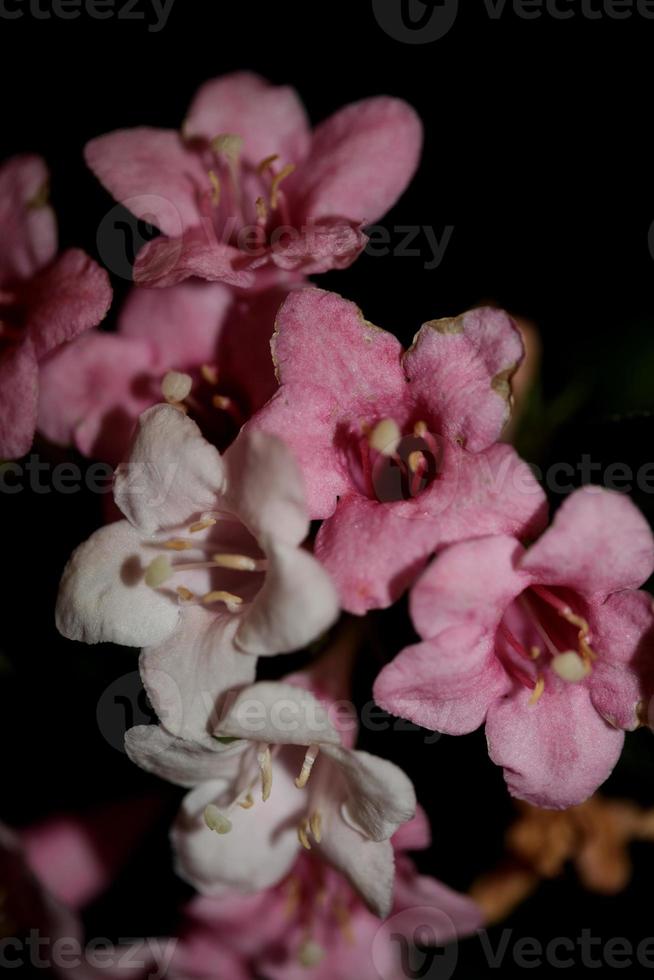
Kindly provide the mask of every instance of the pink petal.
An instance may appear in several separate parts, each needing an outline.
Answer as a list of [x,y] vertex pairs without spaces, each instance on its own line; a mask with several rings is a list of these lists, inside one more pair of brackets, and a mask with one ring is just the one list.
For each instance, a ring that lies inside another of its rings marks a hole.
[[358,223],[345,221],[337,218],[311,222],[299,231],[295,229],[288,231],[288,240],[283,237],[270,248],[269,257],[276,266],[284,270],[299,271],[304,275],[313,275],[327,272],[334,269],[343,269],[349,267],[365,248],[368,240]]
[[183,126],[184,138],[202,137],[209,141],[221,134],[236,134],[244,138],[243,159],[254,165],[273,154],[279,154],[282,164],[301,162],[308,152],[310,134],[307,116],[297,93],[290,87],[274,86],[256,74],[248,72],[238,72],[211,80],[202,85],[193,99]]
[[396,879],[393,910],[394,914],[402,913],[398,919],[403,933],[410,939],[427,928],[439,946],[454,942],[474,933],[484,925],[482,909],[470,898],[453,890],[435,879],[414,873],[412,874],[398,874]]
[[190,229],[181,237],[159,237],[146,244],[139,252],[133,268],[134,281],[137,285],[158,288],[175,286],[189,278],[196,277],[212,282],[221,282],[231,287],[249,288],[255,284],[255,274],[245,269],[239,269],[236,264],[241,261],[241,253],[234,247],[217,240],[212,229],[199,225]]
[[262,545],[267,539],[293,546],[300,544],[309,532],[309,520],[305,502],[302,476],[287,446],[278,438],[256,430],[244,430],[224,455],[225,478],[224,501],[226,508],[232,510]]
[[70,249],[34,278],[29,285],[26,327],[33,341],[37,358],[41,358],[61,344],[71,340],[83,331],[98,324],[104,319],[112,300],[112,291],[107,273],[83,252],[77,249]]
[[144,340],[96,331],[89,331],[47,357],[40,367],[40,384],[38,430],[51,441],[62,446],[73,444],[85,455],[117,464],[125,455],[139,415],[160,398],[160,392],[152,377],[155,353],[151,345]]
[[230,689],[254,682],[257,660],[240,651],[234,644],[234,636],[239,624],[238,618],[228,613],[218,614],[198,606],[183,607],[177,628],[163,643],[145,648],[140,657],[140,673],[149,698],[162,725],[172,734],[184,739],[199,738],[213,732],[217,724],[226,694]]
[[136,288],[130,291],[118,317],[118,330],[122,336],[147,341],[157,352],[157,362],[162,372],[173,368],[182,371],[215,361],[225,321],[233,301],[233,293],[221,283],[185,282],[164,291]]
[[406,648],[379,673],[373,689],[375,701],[387,711],[431,730],[457,735],[469,733],[482,724],[491,705],[511,688],[511,681],[494,654],[494,637],[481,635],[478,626],[462,625],[445,629],[437,637]]
[[236,645],[247,653],[258,655],[268,655],[298,650],[314,641],[328,630],[338,617],[339,603],[335,588],[327,572],[315,557],[301,548],[276,543],[266,548],[268,568],[263,585],[250,607],[245,611],[236,638]]
[[498,765],[503,766],[506,783],[511,794],[536,806],[561,810],[579,804],[592,795],[609,776],[620,755],[625,735],[608,725],[592,706],[586,685],[558,682],[548,673],[550,685],[536,704],[529,704],[530,691],[521,689],[491,706],[488,713],[486,729],[490,758]]
[[476,308],[454,319],[437,320],[424,324],[404,358],[404,364],[414,398],[428,407],[431,417],[438,420],[438,431],[453,442],[458,442],[472,452],[478,452],[490,446],[498,439],[510,413],[510,377],[523,359],[523,347],[519,332],[511,320],[503,311],[489,308]]
[[419,635],[425,639],[436,636],[445,629],[471,624],[478,626],[485,637],[492,638],[507,607],[532,582],[529,575],[516,569],[517,563],[525,551],[514,537],[497,535],[454,544],[444,549],[421,576],[411,591],[410,606],[412,621]]
[[151,534],[160,529],[175,527],[190,521],[198,514],[215,509],[224,478],[222,461],[217,451],[205,440],[196,424],[172,406],[158,404],[141,415],[129,459],[115,471],[114,494],[116,502],[129,521],[143,533]]
[[344,217],[371,224],[381,218],[393,205],[404,191],[416,170],[422,146],[422,127],[418,116],[408,104],[400,100],[387,97],[376,97],[346,106],[319,125],[315,131],[309,156],[301,170],[294,188],[293,202],[302,220],[336,217]]
[[395,851],[414,851],[423,850],[429,847],[432,841],[431,829],[427,815],[421,806],[417,805],[414,817],[400,826],[393,836],[392,840]]
[[49,175],[45,162],[38,156],[22,155],[7,160],[0,168],[0,226],[2,230],[2,238],[0,242],[0,285],[8,286],[18,281],[28,279],[54,257],[57,247],[57,233],[55,217],[49,205],[43,202],[44,191],[48,189]]
[[174,630],[179,615],[178,605],[167,596],[146,585],[143,579],[144,571],[152,558],[152,551],[143,545],[142,536],[126,521],[118,521],[99,529],[73,553],[64,571],[60,585],[56,609],[57,628],[67,638],[89,643],[109,642],[137,647],[162,643]]
[[639,725],[639,707],[646,699],[652,676],[652,653],[654,649],[654,612],[651,594],[641,591],[626,591],[609,596],[603,603],[592,604],[589,614],[592,647],[598,656],[589,679],[591,698],[596,709],[608,722],[616,727],[632,730]]
[[176,131],[142,127],[115,131],[92,140],[85,146],[85,157],[87,164],[111,195],[135,215],[160,229],[166,236],[177,237],[200,222],[200,196],[211,189],[210,180],[201,163],[199,156],[187,148]]
[[543,583],[568,586],[588,597],[640,586],[654,570],[654,538],[647,522],[627,496],[596,487],[584,487],[571,494],[556,513],[552,525],[528,551],[522,562],[522,567]]
[[0,353],[0,460],[19,458],[28,452],[32,444],[37,418],[39,374],[32,341],[27,337],[23,342]]

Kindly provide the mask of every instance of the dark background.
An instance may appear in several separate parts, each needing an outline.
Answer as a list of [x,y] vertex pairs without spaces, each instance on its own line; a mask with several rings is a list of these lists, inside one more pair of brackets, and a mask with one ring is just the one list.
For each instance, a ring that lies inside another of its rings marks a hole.
[[[545,345],[541,390],[533,400],[519,444],[531,462],[578,462],[585,452],[602,465],[593,482],[601,482],[606,465],[619,461],[635,469],[652,459],[654,262],[647,239],[654,216],[651,188],[652,60],[654,20],[520,19],[508,8],[499,20],[490,20],[481,2],[468,0],[448,35],[428,45],[406,45],[383,33],[368,2],[255,4],[177,0],[165,29],[155,34],[140,20],[37,20],[24,3],[22,19],[0,21],[2,115],[0,157],[28,150],[45,155],[53,171],[52,193],[63,245],[78,244],[97,256],[97,227],[113,204],[83,165],[81,150],[87,139],[112,129],[137,124],[176,126],[198,84],[210,77],[246,67],[299,89],[314,122],[357,98],[387,92],[412,102],[426,125],[423,162],[411,187],[383,223],[390,229],[397,225],[454,226],[441,266],[425,271],[430,256],[363,256],[351,269],[319,279],[363,306],[367,318],[409,340],[421,323],[490,299],[537,323]],[[90,936],[157,935],[173,928],[175,905],[187,892],[171,873],[165,828],[179,795],[141,773],[116,748],[127,717],[98,703],[109,684],[128,674],[119,692],[136,697],[136,654],[123,649],[82,647],[59,639],[52,624],[58,575],[71,549],[100,523],[98,496],[25,491],[0,500],[4,562],[2,601],[0,712],[2,775],[0,818],[18,826],[61,809],[79,809],[154,789],[163,796],[165,809],[134,862],[86,918]],[[406,766],[432,819],[435,842],[420,866],[461,889],[501,857],[503,830],[513,811],[499,772],[487,761],[483,734],[425,745],[422,732],[365,733],[362,744]],[[634,847],[635,873],[630,889],[615,899],[583,894],[572,873],[545,886],[507,922],[513,942],[524,936],[578,938],[585,927],[603,941],[626,936],[635,944],[654,933],[651,899],[654,848]],[[628,736],[626,753],[605,791],[654,805],[654,751],[649,731]],[[357,700],[366,702],[375,672],[410,636],[403,606],[373,617],[371,637],[357,679]],[[493,975],[475,939],[462,946],[457,977]],[[640,490],[633,497],[652,519],[652,494]],[[508,953],[501,974],[522,976]],[[502,936],[498,928],[490,934],[494,948]],[[148,713],[141,699],[134,720]],[[152,14],[145,0],[134,9]],[[127,284],[114,281],[119,297]]]

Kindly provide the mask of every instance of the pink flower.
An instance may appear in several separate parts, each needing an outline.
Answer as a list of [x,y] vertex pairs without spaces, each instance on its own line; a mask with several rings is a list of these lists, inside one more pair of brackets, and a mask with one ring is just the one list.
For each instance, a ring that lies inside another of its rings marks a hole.
[[[54,974],[66,980],[99,980],[103,977],[145,980],[166,968],[174,951],[174,945],[167,940],[144,939],[133,943],[128,955],[119,946],[115,956],[109,958],[106,948],[102,960],[86,954],[83,927],[78,912],[107,888],[152,816],[152,805],[147,801],[133,801],[112,806],[84,817],[57,817],[17,834],[0,823],[0,936],[4,937],[3,956],[5,963],[42,966],[44,960],[49,963]],[[37,933],[38,948],[28,945],[34,929]],[[31,958],[35,953],[39,958],[36,964]]]
[[422,642],[403,650],[379,675],[373,694],[382,707],[428,728],[452,734],[471,732],[485,721],[490,758],[502,767],[510,793],[540,807],[563,808],[583,802],[607,778],[620,755],[625,731],[637,728],[642,672],[654,649],[654,617],[651,595],[635,590],[654,570],[654,542],[647,523],[627,497],[596,488],[584,488],[573,493],[559,509],[551,527],[527,551],[512,536],[492,536],[453,545],[435,559],[411,592],[411,615]]
[[82,454],[116,463],[124,457],[139,415],[162,398],[162,382],[168,371],[187,373],[193,382],[191,397],[186,399],[187,409],[213,444],[222,451],[233,440],[243,422],[274,393],[276,386],[269,344],[276,311],[287,293],[275,290],[240,298],[222,284],[193,282],[162,290],[133,289],[122,309],[115,334],[92,330],[56,352],[42,368],[38,428],[52,442],[62,445],[73,444]]
[[392,335],[369,324],[355,305],[335,294],[312,288],[291,293],[278,315],[272,346],[281,388],[246,427],[276,433],[289,444],[303,471],[311,517],[325,519],[317,537],[316,552],[337,583],[343,606],[354,614],[391,604],[412,581],[437,546],[464,538],[501,532],[528,536],[540,530],[545,519],[545,497],[530,471],[509,446],[495,444],[509,413],[509,377],[522,358],[522,345],[516,329],[504,312],[479,308],[454,319],[439,320],[424,324],[407,353]]
[[415,812],[415,795],[411,783],[400,769],[384,760],[346,746],[324,707],[310,691],[283,682],[260,682],[240,690],[211,737],[198,738],[195,742],[178,740],[158,726],[140,726],[127,732],[126,749],[131,759],[144,768],[191,790],[184,801],[173,835],[179,873],[203,894],[218,895],[233,889],[245,892],[260,891],[278,883],[289,873],[302,849],[316,851],[322,859],[342,873],[377,915],[388,915],[392,899],[394,870],[391,837]]
[[102,527],[74,552],[63,575],[57,605],[57,624],[64,636],[90,643],[108,641],[143,648],[140,665],[145,687],[160,718],[171,732],[187,738],[205,734],[226,690],[253,680],[257,657],[302,648],[332,624],[339,610],[333,585],[319,562],[300,546],[309,529],[300,476],[288,451],[279,440],[257,433],[240,437],[222,457],[204,438],[196,424],[175,407],[164,405],[149,409],[141,418],[130,457],[115,473],[114,499],[127,519]]
[[43,160],[33,156],[18,156],[0,166],[0,224],[2,228],[0,257],[0,460],[24,455],[31,446],[36,425],[39,395],[39,368],[46,355],[84,330],[101,322],[109,307],[112,295],[107,274],[80,250],[70,248],[56,259],[57,237],[54,215],[47,203],[48,173]]
[[367,99],[341,109],[311,133],[305,111],[294,89],[273,86],[252,73],[237,73],[207,82],[195,95],[181,132],[143,127],[114,132],[91,141],[85,150],[88,164],[110,193],[133,213],[158,227],[164,236],[143,247],[134,268],[136,282],[149,285],[171,285],[192,276],[248,288],[350,265],[367,243],[361,225],[378,220],[401,195],[417,167],[423,131],[416,113],[403,101],[386,97]]
[[281,883],[249,897],[233,892],[219,898],[198,896],[189,903],[179,941],[171,966],[171,978],[181,977],[202,980],[213,978],[224,957],[232,957],[239,965],[238,977],[258,976],[270,980],[302,980],[308,976],[315,980],[369,980],[402,975],[398,936],[413,944],[415,931],[442,945],[470,934],[482,925],[481,913],[475,903],[430,877],[419,875],[406,851],[427,848],[430,842],[429,825],[420,808],[415,817],[398,830],[391,840],[395,854],[396,873],[391,912],[393,925],[382,928],[379,918],[370,911],[340,872],[320,862],[312,851],[301,854],[288,875]]

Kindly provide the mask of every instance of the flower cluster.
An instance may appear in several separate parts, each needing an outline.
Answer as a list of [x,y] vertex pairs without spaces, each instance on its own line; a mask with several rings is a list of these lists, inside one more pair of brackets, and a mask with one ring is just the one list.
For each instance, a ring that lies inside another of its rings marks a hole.
[[[461,736],[485,724],[490,758],[503,769],[510,794],[541,807],[561,809],[584,802],[611,773],[627,732],[643,722],[654,657],[654,614],[651,597],[639,589],[654,570],[654,540],[645,520],[626,497],[592,486],[571,494],[548,525],[547,500],[531,469],[503,437],[512,407],[512,378],[524,359],[522,334],[508,314],[488,306],[424,323],[406,351],[392,334],[369,323],[353,302],[311,284],[306,277],[351,265],[366,245],[365,226],[383,216],[402,194],[420,161],[421,123],[401,100],[382,96],[351,104],[312,130],[297,94],[246,72],[209,81],[196,95],[179,132],[142,127],[97,137],[86,148],[87,165],[118,202],[161,232],[136,256],[133,285],[111,329],[98,328],[112,302],[108,275],[75,249],[58,256],[44,164],[32,156],[12,159],[0,171],[0,362],[0,457],[13,459],[28,451],[34,434],[115,466],[114,518],[76,549],[63,573],[55,614],[60,632],[72,640],[140,647],[140,675],[159,723],[128,730],[125,751],[139,767],[187,790],[171,834],[176,871],[199,893],[185,910],[169,976],[364,978],[395,974],[396,948],[377,942],[381,918],[401,912],[404,929],[413,932],[411,910],[432,909],[431,933],[441,943],[471,933],[483,920],[474,901],[419,873],[406,853],[429,845],[429,827],[410,780],[397,765],[356,748],[356,730],[343,724],[337,706],[351,698],[352,666],[361,645],[361,618],[408,595],[411,619],[419,638],[383,667],[373,687],[376,704],[429,730]],[[288,676],[270,658],[299,650],[304,666]]]

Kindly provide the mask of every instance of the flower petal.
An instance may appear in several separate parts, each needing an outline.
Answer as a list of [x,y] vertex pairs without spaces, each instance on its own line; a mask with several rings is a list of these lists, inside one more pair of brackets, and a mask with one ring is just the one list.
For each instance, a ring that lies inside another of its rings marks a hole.
[[48,170],[43,158],[31,155],[20,155],[9,159],[0,166],[0,226],[3,230],[0,246],[0,285],[8,285],[29,278],[53,258],[57,248],[57,232],[54,214],[45,198],[49,182]]
[[363,838],[361,834],[343,821],[335,807],[321,809],[323,820],[323,835],[317,849],[328,862],[345,876],[373,913],[383,918],[390,913],[392,905],[394,877],[394,851],[390,840],[379,841]]
[[236,635],[236,646],[250,654],[267,655],[293,651],[302,648],[320,636],[335,622],[339,612],[339,602],[335,587],[328,573],[315,557],[301,548],[273,542],[266,549],[268,567],[264,582],[253,603],[245,612]]
[[422,145],[422,125],[415,111],[406,102],[388,97],[375,97],[345,106],[318,126],[314,133],[309,156],[298,177],[292,202],[303,220],[331,217],[345,217],[369,223],[377,221],[390,209],[404,191],[414,174],[418,164]]
[[138,285],[151,288],[174,287],[193,276],[212,282],[220,282],[233,287],[248,288],[256,283],[254,272],[237,268],[235,264],[241,257],[237,249],[216,239],[212,229],[198,226],[187,230],[183,236],[168,237],[162,236],[147,243],[139,252],[133,267],[134,282]]
[[572,493],[558,510],[550,527],[528,551],[521,563],[523,568],[544,583],[571,587],[587,597],[595,595],[603,596],[617,590],[639,587],[654,570],[654,538],[647,522],[627,496],[601,488],[587,486]]
[[478,452],[493,444],[499,437],[510,414],[510,377],[523,359],[523,347],[520,335],[512,320],[501,310],[484,307],[470,310],[457,318],[436,320],[424,324],[404,358],[404,365],[414,397],[428,408],[432,417],[438,420],[440,433],[453,442],[458,442],[472,452]]
[[144,770],[174,784],[189,788],[212,781],[212,792],[218,794],[228,787],[239,773],[242,761],[243,746],[226,746],[207,736],[192,741],[175,737],[159,725],[146,725],[130,728],[125,734],[125,750],[131,761]]
[[[431,877],[416,874],[404,875],[398,873],[396,879],[393,912],[403,912],[401,919],[403,933],[410,937],[420,934],[420,930],[429,929],[435,942],[440,946],[471,935],[483,926],[484,920],[481,908],[471,899],[465,895],[457,892]],[[415,910],[415,917],[406,914]]]
[[349,267],[365,248],[368,239],[358,223],[335,218],[313,221],[303,226],[299,233],[296,228],[289,232],[287,240],[282,236],[271,248],[269,257],[277,268],[289,271],[299,271],[306,276],[324,273],[334,269],[343,269]]
[[196,424],[172,406],[156,405],[141,416],[129,459],[116,470],[114,496],[117,504],[131,523],[145,534],[151,534],[160,529],[178,526],[202,512],[214,509],[224,480],[223,464],[218,452],[205,440]]
[[28,452],[31,446],[36,426],[39,382],[39,373],[33,345],[30,339],[26,338],[19,344],[0,353],[0,460],[19,458]]
[[233,511],[262,545],[266,539],[293,546],[300,544],[309,532],[309,520],[306,508],[302,476],[289,449],[280,439],[263,432],[244,430],[224,455],[225,479],[224,496],[225,506]]
[[257,682],[239,692],[218,726],[217,735],[273,744],[308,746],[312,744],[340,746],[340,735],[334,727],[324,706],[307,690],[281,682]]
[[112,291],[107,273],[81,250],[69,249],[32,280],[29,287],[26,326],[34,343],[37,359],[41,358],[64,342],[71,340],[83,331],[100,323],[111,305]]
[[234,644],[234,635],[239,625],[239,618],[228,613],[218,614],[200,607],[191,606],[183,608],[177,628],[163,643],[143,649],[140,660],[140,671],[149,698],[163,726],[174,735],[186,739],[202,738],[215,729],[228,690],[254,681],[256,670],[256,658],[240,652]]
[[211,191],[210,180],[201,163],[199,156],[188,149],[176,131],[143,127],[115,131],[92,140],[86,145],[84,153],[87,164],[110,194],[137,217],[154,225],[166,236],[179,236],[185,230],[198,224],[200,220],[199,204],[202,193]]
[[530,704],[530,691],[521,688],[490,707],[486,725],[489,754],[493,762],[504,768],[504,775],[510,794],[541,808],[563,809],[579,804],[592,795],[609,776],[620,755],[625,735],[608,725],[593,708],[586,685],[558,682],[550,672],[547,679],[550,685],[536,704]]
[[405,648],[378,675],[373,690],[374,699],[385,710],[431,730],[456,735],[472,732],[484,722],[489,707],[511,688],[511,681],[494,654],[494,638],[483,634],[476,625],[463,625],[447,628],[435,638]]
[[297,93],[290,87],[272,85],[265,79],[251,72],[237,72],[213,79],[203,84],[194,97],[183,125],[184,138],[202,137],[209,141],[222,134],[236,134],[243,138],[243,159],[254,166],[272,154],[278,154],[283,164],[301,162],[308,152],[310,136],[308,118]]
[[153,553],[144,547],[140,533],[126,521],[118,521],[99,529],[73,553],[63,573],[56,608],[56,620],[59,631],[68,638],[88,643],[109,642],[135,647],[161,643],[173,632],[179,616],[179,606],[167,596],[147,586],[142,577]]

